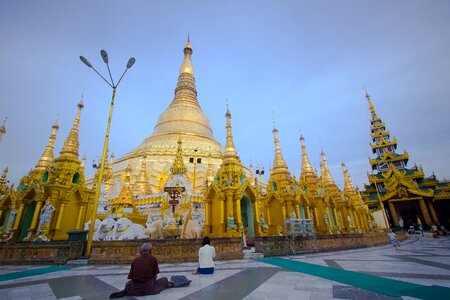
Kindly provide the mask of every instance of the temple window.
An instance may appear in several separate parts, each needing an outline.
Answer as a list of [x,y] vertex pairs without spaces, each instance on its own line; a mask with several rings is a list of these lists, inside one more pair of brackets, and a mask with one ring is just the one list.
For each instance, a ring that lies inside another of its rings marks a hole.
[[42,182],[47,182],[48,180],[48,174],[49,176],[48,171],[45,171],[42,177]]
[[72,183],[76,184],[79,183],[80,179],[80,176],[78,172],[74,174],[72,181]]

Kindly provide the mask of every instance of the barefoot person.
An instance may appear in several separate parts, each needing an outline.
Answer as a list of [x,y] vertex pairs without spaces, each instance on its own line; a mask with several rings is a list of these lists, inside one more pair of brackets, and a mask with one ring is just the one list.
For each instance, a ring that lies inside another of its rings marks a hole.
[[160,272],[156,258],[150,254],[152,247],[151,243],[144,243],[141,247],[141,255],[133,260],[128,277],[129,280],[126,285],[124,290],[110,294],[110,298],[117,298],[127,296],[139,296],[159,294],[163,290],[171,286],[171,285],[166,277],[157,278],[157,274]]
[[199,250],[199,267],[191,273],[194,275],[199,274],[210,274],[214,273],[214,264],[213,259],[215,256],[215,248],[211,246],[210,245],[210,241],[209,237],[204,237],[203,239],[202,246]]
[[391,230],[393,229],[389,229],[389,231],[388,235],[391,243],[397,251],[399,247],[400,247],[399,242],[396,238],[396,234]]

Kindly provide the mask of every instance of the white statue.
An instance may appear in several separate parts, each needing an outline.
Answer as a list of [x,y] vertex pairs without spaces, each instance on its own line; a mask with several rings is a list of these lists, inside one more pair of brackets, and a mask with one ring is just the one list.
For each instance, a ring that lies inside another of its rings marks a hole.
[[114,240],[124,240],[141,239],[145,239],[149,237],[146,233],[144,226],[143,226],[139,224],[134,224],[130,219],[126,218],[119,218],[117,221],[115,230],[114,231],[115,233]]
[[40,212],[40,220],[37,231],[39,233],[45,226],[46,225],[50,223],[54,210],[55,212],[55,207],[51,204],[49,200],[47,200],[42,208]]
[[[97,232],[100,226],[101,222],[101,220],[97,219],[95,221],[93,233],[93,240],[98,241],[98,232]],[[84,230],[89,230],[90,228],[91,220],[90,220],[84,224]],[[88,238],[87,236],[86,238]]]
[[97,239],[92,238],[94,239],[93,240],[103,241],[101,240],[113,240],[114,236],[114,230],[116,225],[116,221],[113,219],[108,218],[102,221],[97,231],[96,230],[97,235],[94,234],[94,238],[96,235]]
[[184,237],[189,239],[200,238],[202,237],[203,232],[203,228],[199,224],[192,220],[188,220],[186,225],[185,228]]
[[157,239],[162,238],[162,236],[161,232],[163,228],[163,221],[160,219],[152,222],[147,222],[146,234],[152,239]]

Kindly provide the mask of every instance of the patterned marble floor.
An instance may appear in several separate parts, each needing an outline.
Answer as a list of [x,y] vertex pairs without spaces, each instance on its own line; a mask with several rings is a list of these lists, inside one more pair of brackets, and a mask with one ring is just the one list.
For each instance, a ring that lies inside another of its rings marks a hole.
[[[191,275],[191,271],[195,268],[195,263],[171,264],[160,264],[161,276],[184,275],[193,281],[189,287],[164,290],[160,295],[140,297],[125,297],[121,299],[259,299],[307,299],[311,300],[342,299],[417,299],[405,296],[392,297],[340,283],[338,278],[334,281],[300,272],[292,271],[261,262],[247,259],[248,260],[222,261],[216,262],[216,272],[212,275]],[[327,267],[352,271],[428,286],[435,285],[450,288],[450,237],[436,239],[421,237],[405,240],[398,251],[389,245],[378,247],[334,252],[282,257],[294,261],[305,262]],[[109,294],[124,287],[130,266],[115,265],[101,266],[63,267],[59,269],[46,266],[0,266],[0,299],[10,300],[14,299],[62,299],[66,300],[87,299],[108,299]],[[437,299],[434,295],[428,295],[424,298]]]

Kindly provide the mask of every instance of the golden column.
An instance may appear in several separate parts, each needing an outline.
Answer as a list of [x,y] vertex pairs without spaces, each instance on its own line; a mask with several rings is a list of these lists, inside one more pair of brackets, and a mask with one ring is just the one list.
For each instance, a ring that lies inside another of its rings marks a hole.
[[310,205],[304,205],[304,210],[306,219],[311,219],[310,210]]
[[[436,224],[440,223],[439,222],[436,212],[434,208],[434,203],[433,205],[432,201],[426,201],[428,202],[428,206],[430,210],[433,221]],[[1,219],[1,215],[0,217]]]
[[259,200],[255,199],[255,201],[253,203],[255,215],[256,226],[256,230],[259,236],[260,235],[262,234],[261,229],[260,217],[259,208]]
[[426,206],[425,202],[423,198],[421,198],[417,201],[419,201],[419,205],[425,220],[426,224],[429,225],[432,223],[431,220],[429,213]]
[[341,226],[338,216],[336,208],[336,206],[333,206],[332,209],[333,216],[335,221],[335,225],[341,227]]
[[234,202],[235,204],[235,209],[237,217],[236,217],[238,229],[239,230],[241,229],[243,225],[241,213],[241,206],[240,199],[238,199],[236,198]]
[[297,204],[293,207],[295,207],[295,211],[298,219],[301,219],[301,214],[299,204]]
[[399,226],[399,223],[397,213],[395,209],[395,207],[392,201],[388,201],[389,210],[391,215],[392,221],[394,223],[393,226]]
[[220,221],[219,234],[222,236],[225,232],[225,225],[226,227],[225,220],[225,213],[226,215],[225,208],[225,197],[220,197],[219,201],[219,205]]
[[204,227],[205,235],[210,233],[210,201],[209,199],[205,199],[204,201],[205,205],[205,223]]
[[107,154],[109,139],[110,128],[114,105],[116,90],[121,81],[128,69],[129,69],[134,65],[135,61],[133,57],[129,59],[125,70],[116,85],[114,82],[109,66],[109,60],[107,52],[105,50],[101,50],[101,55],[103,60],[107,67],[111,81],[111,83],[102,76],[92,65],[84,56],[80,56],[80,60],[88,67],[95,71],[113,90],[112,95],[107,126],[103,147],[102,156],[100,164],[100,168],[96,184],[96,188],[90,221],[91,221],[89,229],[88,239],[87,241],[85,255],[88,256],[90,255],[92,246],[92,240],[94,231],[95,221],[97,215],[97,211],[100,194],[101,190],[101,186],[103,179],[103,175],[105,167],[105,162]]
[[65,209],[65,208],[67,204],[66,202],[62,202],[59,204],[58,215],[55,228],[57,230],[59,230],[61,226],[61,224],[63,217]]
[[19,207],[15,220],[13,227],[13,230],[17,230],[21,219],[24,208],[24,204],[22,202],[19,206]]
[[80,206],[80,207],[77,219],[76,228],[79,229],[77,230],[82,229],[84,217],[84,215],[87,203],[82,203]]
[[40,214],[40,211],[43,205],[43,201],[38,201],[37,200],[36,205],[33,215],[31,223],[29,228],[28,231],[34,231],[36,228],[38,218]]

